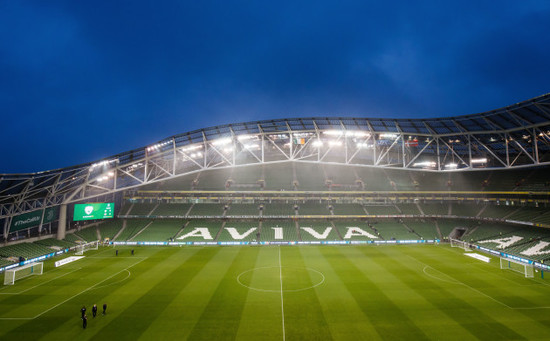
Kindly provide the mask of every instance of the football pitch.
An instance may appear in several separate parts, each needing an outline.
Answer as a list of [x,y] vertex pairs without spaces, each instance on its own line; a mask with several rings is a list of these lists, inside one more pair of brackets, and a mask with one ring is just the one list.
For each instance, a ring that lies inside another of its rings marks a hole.
[[[279,340],[510,340],[550,339],[550,281],[541,279],[537,272],[534,279],[527,279],[518,273],[500,269],[498,258],[486,263],[463,255],[464,251],[443,245],[370,246],[246,246],[224,247],[136,247],[132,256],[129,248],[118,248],[119,254],[111,247],[85,253],[86,258],[55,268],[52,260],[45,262],[43,275],[29,277],[0,288],[0,340]],[[83,330],[79,311],[84,304],[87,308],[88,326]],[[99,306],[98,316],[93,319],[91,310],[93,303]],[[101,313],[103,302],[108,304],[106,316]]]

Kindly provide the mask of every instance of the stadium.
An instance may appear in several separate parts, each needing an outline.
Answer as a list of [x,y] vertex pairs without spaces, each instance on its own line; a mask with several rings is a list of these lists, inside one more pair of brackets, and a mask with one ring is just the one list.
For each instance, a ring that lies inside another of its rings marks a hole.
[[[4,273],[4,286],[0,290],[0,337],[4,339],[88,339],[98,337],[134,340],[139,339],[339,340],[364,339],[547,339],[550,331],[550,282],[545,276],[550,258],[550,93],[500,109],[471,115],[425,119],[326,117],[265,120],[204,128],[173,136],[148,146],[76,166],[29,174],[0,174],[0,219],[4,243],[0,250],[0,271]],[[90,319],[84,333],[78,309],[108,303],[107,314]]]

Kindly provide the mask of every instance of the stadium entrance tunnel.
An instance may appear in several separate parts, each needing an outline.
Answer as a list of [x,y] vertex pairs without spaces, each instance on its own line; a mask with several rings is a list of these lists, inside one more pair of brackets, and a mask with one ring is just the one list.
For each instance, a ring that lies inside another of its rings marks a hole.
[[324,283],[325,277],[321,272],[311,268],[284,266],[274,266],[270,267],[260,267],[251,269],[240,273],[237,277],[238,283],[251,290],[263,292],[272,292],[276,293],[285,292],[297,292],[312,289]]

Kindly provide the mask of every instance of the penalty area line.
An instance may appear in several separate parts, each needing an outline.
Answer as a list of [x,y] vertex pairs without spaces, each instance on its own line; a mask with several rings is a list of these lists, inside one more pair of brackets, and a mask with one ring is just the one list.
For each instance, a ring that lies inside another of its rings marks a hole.
[[19,292],[13,293],[0,293],[0,295],[18,295],[33,289],[37,287],[41,286],[52,281],[65,276],[81,269],[83,268],[81,267],[74,270],[56,277],[41,283],[32,287],[26,289]]
[[93,289],[99,285],[100,284],[112,278],[120,273],[124,271],[126,271],[130,268],[142,262],[142,261],[146,259],[144,258],[128,267],[117,272],[101,281],[86,289],[80,292],[61,302],[52,307],[33,317],[33,319],[35,319],[48,312],[54,309],[60,305],[65,303],[70,300],[88,291]]
[[121,273],[129,269],[145,260],[147,258],[143,258],[137,262],[115,273],[101,281],[91,286],[72,296],[53,306],[40,313],[33,317],[0,317],[0,320],[32,320],[37,318],[54,309],[59,306],[84,293],[95,288],[99,285]]

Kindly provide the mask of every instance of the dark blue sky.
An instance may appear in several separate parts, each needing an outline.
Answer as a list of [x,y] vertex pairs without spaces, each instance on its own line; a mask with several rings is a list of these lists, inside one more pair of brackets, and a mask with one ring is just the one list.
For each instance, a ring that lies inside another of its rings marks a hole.
[[547,93],[550,89],[550,1],[333,1],[114,1],[4,1],[0,2],[0,142],[3,147],[0,162],[0,173],[34,172],[85,163],[150,144],[169,136],[213,125],[283,117],[339,115],[368,117],[413,118],[471,114],[498,108]]

